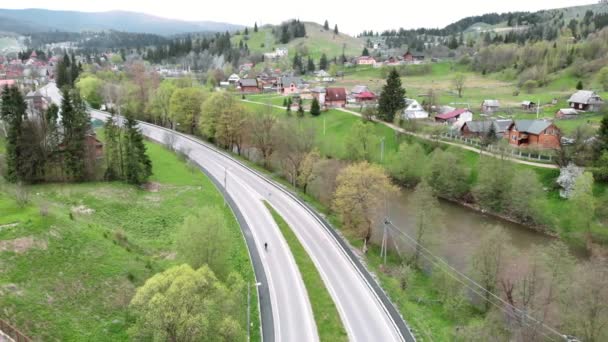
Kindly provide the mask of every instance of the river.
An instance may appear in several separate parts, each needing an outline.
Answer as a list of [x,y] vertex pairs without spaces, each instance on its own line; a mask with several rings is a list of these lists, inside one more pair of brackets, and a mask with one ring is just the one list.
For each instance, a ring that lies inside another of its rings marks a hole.
[[[508,262],[513,265],[525,263],[529,256],[540,247],[550,244],[555,238],[521,225],[488,215],[452,202],[441,200],[440,205],[442,215],[440,227],[435,228],[430,234],[431,238],[428,247],[434,254],[441,257],[458,270],[465,272],[469,271],[470,259],[474,252],[491,228],[497,226],[502,227],[509,237],[510,243],[513,247],[513,253],[508,254],[512,256]],[[393,224],[411,237],[415,236],[414,207],[411,202],[413,190],[402,189],[400,193],[390,200],[388,206],[389,217]],[[404,254],[411,253],[411,246],[407,239],[396,232],[391,232],[389,245],[392,250],[398,249]],[[571,253],[578,259],[586,258],[585,251],[571,249]],[[373,239],[377,242],[381,241],[382,225],[380,224]]]

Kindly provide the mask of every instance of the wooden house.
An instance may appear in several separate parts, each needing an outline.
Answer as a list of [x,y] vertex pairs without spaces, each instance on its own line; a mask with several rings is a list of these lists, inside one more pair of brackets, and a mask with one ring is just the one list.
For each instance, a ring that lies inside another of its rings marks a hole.
[[512,146],[523,147],[528,147],[550,149],[556,149],[560,147],[561,132],[551,121],[543,120],[515,120],[504,133],[505,136],[509,141]]

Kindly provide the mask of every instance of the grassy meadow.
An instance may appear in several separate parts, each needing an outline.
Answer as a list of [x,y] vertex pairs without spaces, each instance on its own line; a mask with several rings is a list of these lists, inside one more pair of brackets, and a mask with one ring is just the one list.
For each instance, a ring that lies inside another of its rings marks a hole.
[[277,47],[287,47],[289,50],[289,56],[293,57],[296,51],[307,51],[317,64],[320,57],[324,52],[330,58],[341,56],[344,48],[344,51],[347,56],[359,55],[364,47],[364,41],[360,39],[343,34],[334,35],[333,28],[333,23],[330,23],[330,31],[324,30],[323,26],[315,23],[305,22],[306,32],[306,37],[297,38],[286,44],[278,44],[275,36],[272,32],[272,28],[266,26],[260,27],[257,33],[253,31],[253,27],[249,27],[249,35],[245,36],[242,30],[240,35],[235,35],[231,37],[232,43],[238,45],[241,40],[248,45],[250,51],[258,53],[271,52]]
[[[230,225],[230,268],[239,273],[247,280],[253,280],[253,273],[245,243],[238,224],[229,208],[224,206],[222,197],[212,182],[197,169],[160,145],[147,143],[148,151],[153,163],[152,187],[147,190],[119,183],[48,184],[27,186],[30,202],[20,207],[13,198],[14,187],[3,183],[0,193],[0,285],[2,316],[27,335],[37,340],[88,341],[128,341],[127,330],[131,322],[127,306],[137,287],[154,274],[180,263],[175,251],[174,239],[175,231],[186,216],[194,214],[200,206],[215,206],[222,211]],[[253,340],[260,341],[257,305],[252,305]],[[247,301],[244,293],[243,308]],[[243,310],[243,323],[246,314]]]

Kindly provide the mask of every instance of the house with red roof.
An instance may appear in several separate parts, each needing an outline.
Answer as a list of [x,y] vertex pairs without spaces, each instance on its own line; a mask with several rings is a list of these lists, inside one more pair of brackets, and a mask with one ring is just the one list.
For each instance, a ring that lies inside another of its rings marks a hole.
[[11,87],[12,86],[16,85],[16,81],[13,79],[7,79],[3,80],[0,80],[0,87],[3,88],[7,86]]
[[355,99],[357,103],[366,103],[375,102],[377,99],[377,97],[373,92],[369,91],[364,91],[355,95]]
[[362,56],[358,58],[357,59],[357,64],[360,65],[372,65],[376,64],[376,61],[373,57],[369,56]]
[[468,121],[472,121],[473,113],[468,109],[456,109],[456,110],[441,114],[436,115],[434,119],[438,122],[447,123],[454,123],[458,121],[462,121],[463,123]]
[[325,107],[345,107],[347,98],[346,88],[326,88],[325,101]]

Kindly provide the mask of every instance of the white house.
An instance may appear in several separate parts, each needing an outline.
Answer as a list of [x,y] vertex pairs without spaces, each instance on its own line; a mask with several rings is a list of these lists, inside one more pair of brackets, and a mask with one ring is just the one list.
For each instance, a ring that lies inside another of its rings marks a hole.
[[425,119],[429,117],[429,113],[425,111],[423,107],[419,104],[417,100],[411,99],[405,99],[406,107],[403,112],[402,117],[407,120],[414,119]]
[[233,85],[238,83],[240,81],[240,77],[236,74],[232,74],[228,79],[228,83]]
[[315,71],[316,81],[319,82],[334,82],[335,80],[329,73],[324,70],[320,70],[316,72]]
[[279,47],[275,48],[275,54],[279,57],[283,57],[288,55],[288,48],[286,47]]

